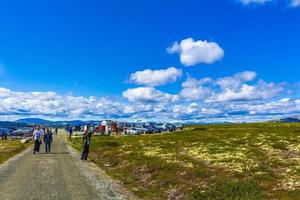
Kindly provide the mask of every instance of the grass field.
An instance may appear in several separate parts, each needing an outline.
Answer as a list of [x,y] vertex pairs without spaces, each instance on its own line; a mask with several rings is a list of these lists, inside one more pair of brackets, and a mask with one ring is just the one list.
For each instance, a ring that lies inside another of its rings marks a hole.
[[[190,126],[181,131],[157,135],[130,136],[126,137],[106,136],[93,136],[92,141],[90,159],[104,169],[110,175],[121,182],[135,194],[139,197],[145,199],[228,199],[233,200],[238,199],[242,200],[275,199],[300,199],[300,124],[292,123],[288,124],[278,123],[261,123],[257,124],[223,125],[200,125]],[[77,138],[72,140],[74,148],[81,149],[81,138]]]
[[29,146],[30,145],[29,143],[23,144],[18,140],[8,141],[0,140],[0,164],[7,160],[11,157],[19,153]]

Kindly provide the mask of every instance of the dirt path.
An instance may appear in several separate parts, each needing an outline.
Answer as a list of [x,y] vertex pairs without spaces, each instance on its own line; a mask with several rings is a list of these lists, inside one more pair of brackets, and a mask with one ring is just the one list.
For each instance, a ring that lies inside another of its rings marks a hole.
[[82,162],[79,158],[78,153],[66,144],[64,135],[54,136],[54,142],[51,154],[45,154],[44,145],[41,146],[41,153],[38,155],[33,155],[31,147],[22,153],[0,166],[0,199],[7,200],[26,200],[51,199],[55,200],[64,199],[62,200],[75,199],[81,200],[88,199],[111,199],[115,200],[120,199],[133,199],[133,197],[118,184],[113,181],[107,176],[96,166],[92,163],[88,162]]

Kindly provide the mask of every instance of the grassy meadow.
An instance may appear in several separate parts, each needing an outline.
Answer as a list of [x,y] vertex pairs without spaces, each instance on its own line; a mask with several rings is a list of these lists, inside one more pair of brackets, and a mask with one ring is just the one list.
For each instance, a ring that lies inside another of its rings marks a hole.
[[[207,125],[200,125],[188,126],[184,130],[171,133],[153,135],[131,136],[93,136],[92,141],[90,159],[104,169],[108,174],[122,183],[137,196],[143,199],[224,199],[236,200],[281,199],[300,199],[300,123],[258,123],[253,124]],[[81,138],[73,138],[72,145],[79,150],[81,149]]]
[[0,140],[0,164],[7,160],[11,157],[19,153],[25,149],[31,144],[28,143],[23,144],[19,141],[21,140],[11,140],[13,141],[7,140]]

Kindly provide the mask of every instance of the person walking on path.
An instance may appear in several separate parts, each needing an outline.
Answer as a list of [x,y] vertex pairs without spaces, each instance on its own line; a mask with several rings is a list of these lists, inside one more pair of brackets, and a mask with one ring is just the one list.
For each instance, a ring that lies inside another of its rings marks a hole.
[[42,131],[40,130],[40,126],[38,125],[36,129],[33,133],[34,150],[33,152],[34,154],[39,153],[40,147],[42,136]]
[[3,131],[2,134],[2,140],[7,140],[7,135],[8,135],[6,131]]
[[51,144],[53,140],[51,131],[48,129],[46,129],[46,133],[44,135],[44,139],[43,137],[45,145],[45,150],[46,154],[51,153]]
[[90,143],[91,135],[92,137],[92,132],[89,130],[90,128],[87,124],[84,129],[83,136],[83,149],[82,153],[81,160],[87,160],[89,152]]
[[73,129],[70,125],[68,128],[69,141],[70,139],[71,141],[73,130]]
[[55,135],[59,134],[58,133],[58,128],[55,128]]

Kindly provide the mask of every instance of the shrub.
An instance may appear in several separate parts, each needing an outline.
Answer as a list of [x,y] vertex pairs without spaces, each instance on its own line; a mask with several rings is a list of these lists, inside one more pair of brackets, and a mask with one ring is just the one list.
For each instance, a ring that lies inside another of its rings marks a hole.
[[224,200],[222,199],[231,200],[254,200],[263,199],[264,195],[262,194],[261,190],[256,182],[252,180],[238,181],[233,180],[229,180],[225,178],[218,178],[207,187],[206,185],[193,187],[190,193],[189,199],[194,200]]

